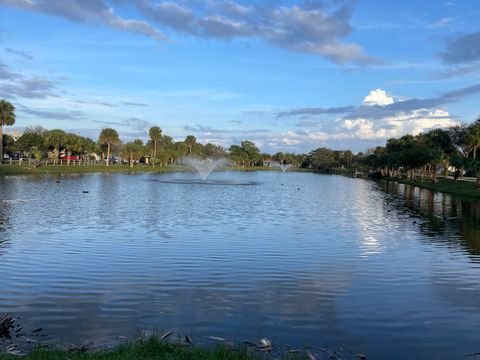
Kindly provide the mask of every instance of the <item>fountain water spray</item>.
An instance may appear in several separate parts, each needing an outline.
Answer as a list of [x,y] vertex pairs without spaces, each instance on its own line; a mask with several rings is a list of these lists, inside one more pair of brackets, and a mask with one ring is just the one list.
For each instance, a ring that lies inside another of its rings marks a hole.
[[283,171],[281,172],[285,172],[293,165],[289,164],[285,164],[276,162],[272,162],[274,163],[271,163],[271,166],[280,168]]
[[191,167],[195,168],[203,181],[207,180],[208,176],[214,171],[216,167],[220,166],[225,164],[225,159],[206,159],[204,160],[190,156],[187,156],[182,159],[181,163]]

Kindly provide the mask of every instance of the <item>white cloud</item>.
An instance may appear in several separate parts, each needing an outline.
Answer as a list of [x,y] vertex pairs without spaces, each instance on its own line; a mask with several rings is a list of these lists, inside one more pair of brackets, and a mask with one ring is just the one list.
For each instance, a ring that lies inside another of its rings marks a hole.
[[276,118],[308,116],[309,122],[296,127],[304,130],[296,132],[288,132],[282,135],[283,143],[290,146],[294,145],[298,148],[315,148],[321,146],[331,147],[337,149],[341,148],[345,149],[349,148],[355,151],[363,150],[374,145],[383,145],[387,139],[400,137],[406,134],[416,135],[423,132],[427,132],[435,128],[444,128],[457,125],[458,121],[449,112],[446,107],[448,103],[457,101],[463,97],[480,92],[480,86],[475,85],[445,93],[435,98],[420,99],[395,96],[382,89],[375,89],[369,92],[360,106],[348,106],[328,108],[295,108],[278,112]]
[[411,111],[402,112],[395,115],[375,120],[362,118],[348,119],[342,120],[342,127],[346,129],[352,138],[363,140],[375,140],[401,137],[406,134],[416,135],[434,128],[440,127],[444,128],[458,124],[445,109],[419,109]]
[[370,91],[370,93],[364,98],[363,103],[363,104],[372,106],[373,105],[378,105],[382,106],[389,105],[394,103],[394,101],[393,97],[389,95],[383,90],[379,89],[377,89]]
[[449,17],[444,17],[434,22],[427,25],[426,28],[427,29],[435,29],[449,27],[452,23],[454,19]]

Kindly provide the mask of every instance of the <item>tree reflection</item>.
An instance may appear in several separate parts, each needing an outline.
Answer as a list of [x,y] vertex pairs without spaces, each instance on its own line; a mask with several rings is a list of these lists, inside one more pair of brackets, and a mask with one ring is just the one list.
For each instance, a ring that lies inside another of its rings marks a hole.
[[466,199],[415,187],[410,185],[401,184],[396,182],[386,182],[380,184],[384,191],[392,196],[395,200],[395,206],[407,208],[410,212],[411,217],[421,217],[419,229],[430,240],[438,243],[440,241],[447,242],[453,245],[460,245],[473,255],[480,255],[480,202],[475,200]]

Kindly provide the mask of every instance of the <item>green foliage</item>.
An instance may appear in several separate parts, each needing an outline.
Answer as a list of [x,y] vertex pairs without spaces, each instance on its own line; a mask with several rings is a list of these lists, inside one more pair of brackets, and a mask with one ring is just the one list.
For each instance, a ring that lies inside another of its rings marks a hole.
[[318,149],[311,151],[308,155],[307,159],[311,166],[312,167],[318,170],[322,170],[327,171],[338,165],[334,151],[326,148],[318,148]]
[[[37,350],[22,358],[25,360],[62,360],[66,359],[77,360],[135,360],[139,359],[146,360],[190,360],[194,359],[199,360],[250,360],[261,359],[243,349],[236,349],[224,346],[217,346],[209,349],[197,346],[184,346],[176,344],[161,342],[153,338],[146,340],[141,340],[124,344],[115,349],[106,351],[76,352],[71,352],[60,350]],[[12,355],[0,354],[0,360],[14,360],[19,358]]]
[[0,165],[3,158],[4,151],[3,146],[3,126],[12,126],[15,122],[15,107],[11,103],[7,101],[2,99],[0,102]]
[[192,154],[192,151],[193,147],[196,143],[196,138],[192,135],[188,135],[185,139],[185,141],[184,141],[188,149],[188,154]]
[[14,125],[16,117],[15,114],[15,109],[14,105],[9,102],[5,100],[1,99],[0,102],[0,127],[5,126],[10,126]]
[[162,131],[160,127],[156,126],[149,128],[149,135],[151,142],[153,145],[153,151],[152,156],[155,160],[157,153],[157,146],[158,142],[162,139]]
[[67,132],[66,134],[63,130],[55,129],[47,132],[46,132],[44,137],[45,141],[45,145],[48,150],[54,150],[55,154],[55,157],[58,157],[62,148],[63,144],[65,144],[67,136]]
[[207,158],[212,158],[216,159],[225,157],[226,155],[226,151],[220,146],[215,145],[210,143],[208,143],[204,146],[203,150],[204,154]]
[[162,136],[162,132],[161,128],[157,126],[154,126],[149,129],[149,136],[152,141],[158,141],[160,140]]
[[260,151],[253,142],[246,140],[241,142],[241,145],[234,145],[230,146],[229,150],[229,155],[232,161],[236,163],[239,166],[245,167],[246,166],[254,166],[256,162],[260,160]]
[[111,146],[114,145],[120,144],[120,140],[117,131],[111,128],[106,128],[101,131],[99,138],[99,142],[102,144],[107,144],[107,157],[106,164],[108,168],[110,161],[110,156]]
[[2,139],[3,137],[4,153],[9,153],[9,154],[17,151],[18,147],[14,139],[11,135],[5,134],[3,134]]
[[120,142],[119,136],[116,130],[115,130],[111,128],[106,128],[101,131],[99,138],[99,142],[102,144],[113,145],[119,144]]
[[134,162],[138,162],[146,153],[146,150],[141,139],[137,139],[132,142],[125,144],[124,150],[122,154],[124,158],[129,159],[130,165],[131,166],[133,166]]
[[45,143],[45,137],[44,137],[46,130],[40,127],[27,127],[22,135],[17,140],[19,150],[28,153],[34,152],[33,151],[42,149]]

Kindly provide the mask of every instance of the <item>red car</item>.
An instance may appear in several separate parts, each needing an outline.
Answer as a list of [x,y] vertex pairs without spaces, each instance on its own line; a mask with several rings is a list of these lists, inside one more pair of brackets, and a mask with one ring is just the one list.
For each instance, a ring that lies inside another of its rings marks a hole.
[[61,160],[65,160],[69,161],[67,160],[73,161],[80,160],[80,156],[76,155],[71,155],[70,156],[66,156],[60,157]]

